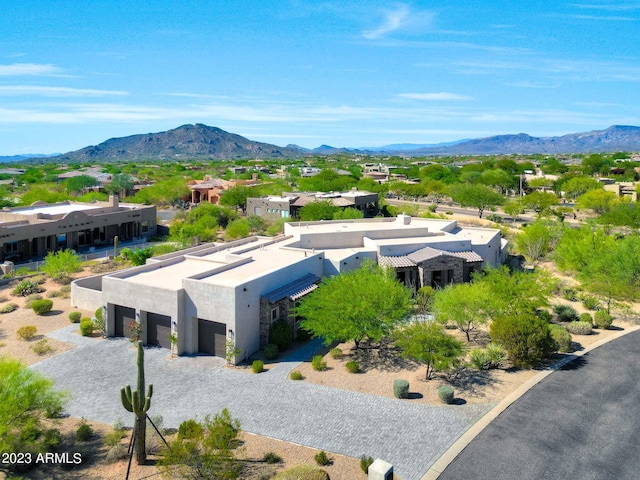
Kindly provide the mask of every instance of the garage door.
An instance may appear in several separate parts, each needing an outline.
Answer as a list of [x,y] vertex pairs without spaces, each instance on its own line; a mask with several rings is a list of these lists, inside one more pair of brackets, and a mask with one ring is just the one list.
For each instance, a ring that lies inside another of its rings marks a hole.
[[225,356],[226,330],[226,324],[200,319],[198,319],[198,352],[205,353],[224,358]]
[[130,330],[129,327],[130,323],[135,320],[135,308],[126,307],[115,305],[115,336],[125,337],[129,337]]
[[171,331],[171,317],[164,315],[157,314],[148,312],[147,315],[147,345],[156,345],[165,348],[171,348],[171,344],[169,338]]

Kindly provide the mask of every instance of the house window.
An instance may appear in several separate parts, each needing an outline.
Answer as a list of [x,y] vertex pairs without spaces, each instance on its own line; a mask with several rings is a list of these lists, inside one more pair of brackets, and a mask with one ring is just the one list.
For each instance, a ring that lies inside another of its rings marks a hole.
[[149,230],[149,222],[147,221],[141,223],[141,232],[144,233],[148,232]]
[[16,252],[18,249],[18,243],[16,242],[9,242],[5,244],[5,250],[8,252]]
[[276,307],[271,310],[271,321],[274,322],[279,318],[279,307]]
[[283,210],[281,212],[281,217],[284,218],[289,218],[289,213],[290,212]]
[[254,214],[259,215],[261,214],[261,207],[257,206],[255,206],[254,209]]

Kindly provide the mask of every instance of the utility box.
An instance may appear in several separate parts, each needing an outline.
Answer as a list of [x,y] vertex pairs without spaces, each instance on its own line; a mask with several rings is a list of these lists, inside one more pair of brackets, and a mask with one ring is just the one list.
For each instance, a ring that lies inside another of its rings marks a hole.
[[368,480],[393,480],[393,466],[390,464],[380,459],[376,459],[368,468]]

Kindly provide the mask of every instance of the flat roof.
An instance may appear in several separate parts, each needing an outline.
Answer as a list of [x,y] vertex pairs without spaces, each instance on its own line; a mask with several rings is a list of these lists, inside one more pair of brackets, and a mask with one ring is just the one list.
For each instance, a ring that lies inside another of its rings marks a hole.
[[24,214],[28,215],[39,214],[39,213],[53,215],[62,215],[77,211],[91,210],[94,209],[105,208],[105,205],[97,205],[75,204],[69,204],[67,205],[44,205],[28,207],[18,210],[14,210],[6,213]]
[[131,274],[120,278],[125,281],[138,284],[142,284],[165,289],[177,291],[182,289],[182,279],[195,275],[226,265],[226,262],[220,262],[206,261],[190,257],[186,257],[182,261],[167,265],[161,265],[157,268],[138,272],[132,269]]
[[333,221],[306,223],[302,222],[285,224],[285,228],[294,230],[299,234],[311,234],[342,232],[350,232],[387,231],[403,230],[410,232],[411,230],[418,231],[422,229],[427,229],[430,233],[444,230],[451,227],[456,224],[455,220],[426,219],[416,218],[411,218],[411,222],[406,225],[402,222],[395,219],[390,221],[386,220],[377,220],[373,219],[353,221]]

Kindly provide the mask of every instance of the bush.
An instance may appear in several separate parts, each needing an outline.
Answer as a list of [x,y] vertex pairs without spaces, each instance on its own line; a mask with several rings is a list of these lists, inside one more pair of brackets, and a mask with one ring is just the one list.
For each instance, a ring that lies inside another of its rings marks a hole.
[[506,349],[502,346],[498,344],[494,343],[489,343],[486,348],[488,354],[491,362],[491,368],[502,368],[506,365],[508,357],[508,353]]
[[593,324],[593,318],[591,314],[587,312],[580,314],[579,319],[579,321],[584,322],[586,322],[590,324]]
[[336,347],[337,348],[332,348],[329,353],[332,358],[337,360],[342,358],[343,357],[343,353],[341,349]]
[[81,312],[77,311],[73,311],[69,313],[69,319],[71,323],[79,323],[81,319],[82,315]]
[[323,371],[327,369],[327,363],[324,361],[322,356],[318,355],[312,358],[312,366],[313,370],[318,371]]
[[374,460],[371,456],[368,456],[362,455],[360,459],[360,467],[362,471],[366,474],[368,474],[368,470]]
[[58,429],[47,429],[44,433],[44,439],[43,439],[45,447],[49,450],[54,450],[61,445],[63,441],[63,437],[61,433]]
[[452,387],[448,386],[442,386],[437,389],[438,396],[441,401],[446,404],[452,404],[454,400],[454,390]]
[[95,312],[94,315],[94,317],[98,320],[103,320],[103,311],[102,307],[98,307]]
[[519,315],[498,318],[490,324],[490,336],[493,341],[505,348],[511,361],[517,368],[528,368],[539,364],[547,358],[549,354],[555,350],[555,343],[551,335],[548,323],[538,317],[530,315]]
[[39,284],[31,280],[23,280],[15,286],[13,290],[12,289],[12,294],[16,296],[22,296],[26,297],[33,294],[40,293],[43,291]]
[[94,433],[90,425],[86,423],[82,423],[76,431],[75,437],[77,441],[85,442],[89,440],[93,437]]
[[613,319],[613,318],[605,309],[600,309],[595,311],[594,318],[594,322],[597,328],[602,329],[610,329]]
[[28,308],[32,308],[33,302],[37,300],[41,300],[43,297],[39,294],[32,294],[28,296],[25,303],[25,307]]
[[282,462],[282,458],[280,456],[275,453],[271,451],[268,451],[270,452],[265,453],[263,457],[262,461],[268,464],[273,464]]
[[184,421],[179,425],[177,439],[180,440],[189,440],[196,439],[202,436],[204,432],[203,426],[200,423],[193,419],[189,419]]
[[579,335],[592,335],[592,325],[590,322],[574,321],[569,323],[565,327],[569,333]]
[[24,340],[31,340],[35,335],[37,331],[37,327],[36,326],[28,325],[29,326],[24,326],[19,328],[16,332],[17,335],[19,339]]
[[563,322],[570,322],[579,320],[579,316],[576,310],[572,306],[564,304],[556,305],[553,308],[553,309],[557,316],[558,321]]
[[398,398],[404,399],[408,398],[409,394],[409,382],[403,379],[395,379],[393,383],[393,392],[395,397]]
[[273,344],[267,344],[264,349],[264,354],[266,359],[269,360],[273,360],[277,358],[279,353],[279,350],[277,345]]
[[1,307],[0,308],[0,314],[4,314],[13,312],[14,311],[20,307],[17,304],[13,303],[8,303],[10,304],[6,304]]
[[470,362],[473,367],[479,370],[488,370],[491,364],[491,360],[488,352],[484,349],[478,348],[470,351]]
[[354,373],[352,374],[358,373],[360,369],[359,364],[357,361],[350,361],[345,364],[346,370],[350,373]]
[[595,297],[591,296],[586,296],[582,298],[582,304],[586,309],[591,310],[595,310],[597,309],[599,304],[599,300]]
[[30,347],[33,352],[40,356],[44,355],[51,352],[53,349],[49,344],[47,339],[41,339],[32,346]]
[[569,287],[568,288],[564,288],[561,292],[561,296],[566,300],[571,301],[577,301],[578,299],[578,294],[576,290],[576,289]]
[[82,336],[88,336],[92,334],[93,332],[94,326],[92,321],[86,317],[81,320],[79,327]]
[[45,258],[44,264],[41,268],[43,272],[53,279],[59,282],[64,282],[69,279],[71,274],[81,270],[81,262],[80,257],[72,250],[66,249],[55,252],[49,252]]
[[295,370],[290,373],[290,379],[293,380],[303,380],[303,376],[301,372],[299,370]]
[[298,480],[302,479],[307,480],[329,480],[330,478],[326,472],[311,465],[306,465],[297,465],[277,474],[272,480]]
[[38,315],[43,315],[50,312],[53,306],[53,301],[48,299],[41,299],[39,300],[35,300],[32,304],[32,308],[34,312]]
[[105,461],[109,464],[117,462],[127,457],[128,453],[127,454],[127,449],[123,444],[117,443],[119,444],[113,446],[108,450]]
[[252,371],[255,373],[260,373],[264,371],[264,362],[261,360],[254,360],[252,364]]
[[332,462],[331,460],[324,450],[322,450],[315,455],[314,458],[317,464],[321,466],[326,466],[331,464]]
[[124,435],[124,431],[121,429],[114,429],[114,430],[106,434],[102,441],[104,445],[112,448],[120,444],[122,439]]
[[551,313],[544,309],[539,309],[537,310],[536,311],[536,316],[537,316],[548,323],[552,322],[553,317]]
[[572,339],[570,333],[566,329],[559,325],[553,324],[550,327],[551,335],[557,346],[557,351],[563,353],[568,353],[572,351],[571,344],[572,346]]
[[292,340],[293,332],[291,327],[286,321],[282,320],[276,320],[271,326],[269,332],[269,343],[277,345],[279,351],[284,352],[290,345]]

